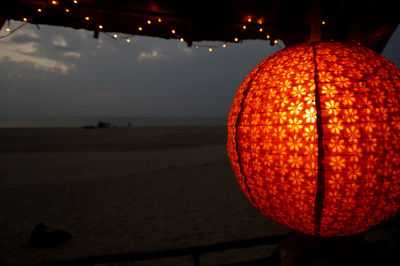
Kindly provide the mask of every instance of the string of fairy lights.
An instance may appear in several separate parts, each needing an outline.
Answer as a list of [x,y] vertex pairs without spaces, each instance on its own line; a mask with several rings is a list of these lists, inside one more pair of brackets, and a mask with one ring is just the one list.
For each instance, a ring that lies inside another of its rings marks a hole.
[[[75,0],[59,1],[53,0],[47,2],[40,7],[30,16],[21,18],[23,22],[15,28],[11,28],[9,20],[6,30],[6,34],[0,36],[0,39],[6,38],[16,32],[39,16],[50,10],[50,7],[57,7],[63,9],[64,14],[68,14],[74,11],[74,6],[79,7],[79,1]],[[232,42],[237,43],[242,41],[241,37],[251,28],[252,31],[257,30],[267,40],[269,40],[271,45],[277,44],[279,46],[277,37],[272,37],[272,34],[265,31],[262,18],[258,18],[248,17],[238,32],[234,36]],[[131,43],[135,35],[120,35],[116,33],[110,33],[105,30],[105,25],[100,24],[96,24],[95,34],[95,38],[98,38],[98,34],[101,33],[115,40],[122,40],[127,43]],[[147,27],[157,24],[165,23],[163,17],[152,17],[151,19],[147,19],[144,25],[137,25],[137,31],[139,32],[143,31]],[[196,49],[200,48],[204,48],[211,52],[216,49],[221,48],[226,48],[228,44],[224,42],[216,45],[194,44],[193,45]],[[181,42],[185,42],[185,38],[174,28],[170,26],[170,32],[171,36],[177,39]],[[94,20],[89,16],[83,16],[82,20],[89,21]]]

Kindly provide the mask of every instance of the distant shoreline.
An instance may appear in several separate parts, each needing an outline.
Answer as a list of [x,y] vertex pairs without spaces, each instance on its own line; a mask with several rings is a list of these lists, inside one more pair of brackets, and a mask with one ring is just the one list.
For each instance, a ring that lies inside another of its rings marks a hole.
[[[149,128],[147,129],[168,128],[183,128],[181,129],[190,128],[224,128],[227,126],[225,125],[146,125],[144,126],[140,125],[128,127],[129,126],[118,126],[106,128],[99,128],[93,125],[93,126],[94,127],[89,129],[107,130],[128,129],[144,129]],[[4,129],[5,130],[34,130],[39,129],[37,130],[43,129],[41,130],[52,129],[88,129],[84,127],[86,126],[77,126],[65,127],[61,126],[43,127],[1,127],[0,125],[0,130]]]
[[0,128],[63,128],[68,127],[77,128],[87,126],[97,126],[100,121],[117,127],[127,127],[130,125],[131,127],[144,126],[225,126],[227,122],[227,117],[106,117],[72,117],[31,117],[27,116],[15,117],[11,116],[3,117],[0,116]]
[[100,152],[104,152],[148,150],[159,150],[180,148],[222,145],[226,145],[226,141],[227,131],[225,126],[138,126],[134,127],[128,127],[84,129],[80,127],[26,128],[0,128],[0,138],[1,154],[11,153],[65,152],[77,152],[81,151]]

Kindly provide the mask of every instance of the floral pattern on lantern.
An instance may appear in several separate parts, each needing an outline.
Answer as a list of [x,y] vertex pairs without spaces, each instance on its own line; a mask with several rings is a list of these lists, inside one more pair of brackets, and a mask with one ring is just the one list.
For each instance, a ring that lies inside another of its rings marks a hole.
[[294,230],[308,234],[326,236],[338,236],[359,233],[394,215],[400,206],[400,70],[382,56],[364,47],[338,43],[313,42],[289,47],[267,58],[252,70],[240,86],[234,99],[228,119],[228,155],[240,186],[252,204],[264,214]]

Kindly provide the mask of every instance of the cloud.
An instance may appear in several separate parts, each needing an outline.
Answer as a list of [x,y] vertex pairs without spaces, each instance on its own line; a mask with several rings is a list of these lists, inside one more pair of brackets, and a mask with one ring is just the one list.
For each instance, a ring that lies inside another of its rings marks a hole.
[[90,33],[86,30],[78,30],[78,34],[80,39],[83,40],[89,40],[90,38]]
[[53,44],[53,45],[61,47],[65,47],[67,46],[67,42],[65,38],[62,36],[59,35],[54,37],[52,42]]
[[[36,27],[30,24],[27,24],[27,27],[23,27],[15,31],[10,37],[12,39],[17,37],[18,36],[26,36],[30,37],[34,39],[39,39],[40,35],[39,37],[38,31]],[[18,26],[13,25],[9,28],[14,29]],[[2,31],[4,29],[3,27]],[[32,27],[29,27],[30,26]]]
[[63,62],[47,58],[29,55],[10,50],[3,50],[0,56],[0,60],[6,60],[11,62],[20,63],[28,63],[32,64],[37,69],[53,72],[59,72],[65,75],[67,75],[74,66],[63,63]]
[[10,37],[11,40],[16,43],[23,43],[35,41],[39,39],[39,35],[35,32],[23,29],[20,30],[15,32]]
[[54,72],[59,72],[63,74],[68,74],[73,65],[63,63],[64,62],[34,55],[38,51],[37,44],[32,42],[27,43],[19,44],[12,43],[2,44],[2,51],[0,54],[0,60],[3,60],[16,63],[29,63],[33,65],[37,69]]
[[[13,44],[13,45],[8,47],[6,46],[4,50],[7,51],[7,50],[21,53],[26,54],[32,54],[38,51],[37,44],[33,42],[26,42],[28,43],[17,44]],[[3,55],[4,55],[3,53],[0,57]],[[4,51],[2,52],[4,53]]]
[[182,49],[184,53],[188,55],[192,55],[193,54],[193,50],[191,48],[187,47],[183,47],[183,49]]
[[[62,74],[67,75],[74,66],[55,59],[48,58],[43,50],[43,44],[44,44],[38,34],[30,29],[25,28],[15,32],[10,39],[3,43],[1,43],[1,47],[0,60],[17,63],[27,63],[33,65],[34,68],[51,72],[58,72]],[[60,47],[64,47],[68,44],[61,35],[54,37],[52,43]],[[66,52],[66,56],[75,57],[79,57],[78,53],[72,52]]]
[[78,52],[71,51],[69,52],[65,52],[62,54],[66,57],[70,57],[79,58],[81,57],[81,54]]
[[159,58],[163,58],[164,56],[161,51],[162,50],[158,48],[148,52],[141,52],[138,57],[138,59],[139,61],[148,60]]

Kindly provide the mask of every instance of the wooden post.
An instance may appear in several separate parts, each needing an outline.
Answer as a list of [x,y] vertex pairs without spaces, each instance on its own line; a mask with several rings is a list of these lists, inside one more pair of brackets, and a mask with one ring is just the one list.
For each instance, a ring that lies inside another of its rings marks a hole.
[[94,35],[92,36],[96,39],[100,38],[99,37],[99,30],[97,28],[94,30]]
[[1,15],[0,18],[0,30],[1,30],[6,21],[6,19],[4,19]]
[[188,31],[186,41],[188,47],[192,47],[193,41],[193,27],[194,15],[195,4],[193,0],[190,0],[188,6],[188,12],[189,14],[187,24]]
[[316,41],[321,41],[322,39],[321,27],[322,19],[321,10],[321,6],[319,0],[310,0],[310,17],[311,33],[310,40],[311,42]]

